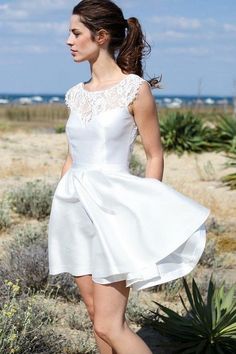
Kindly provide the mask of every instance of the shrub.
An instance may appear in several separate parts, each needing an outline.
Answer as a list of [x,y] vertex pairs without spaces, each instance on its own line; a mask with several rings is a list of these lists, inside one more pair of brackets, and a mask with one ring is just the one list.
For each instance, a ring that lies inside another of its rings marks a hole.
[[144,314],[147,313],[148,313],[148,308],[140,302],[138,297],[139,295],[135,292],[133,292],[128,301],[126,314],[129,320],[139,325],[143,325],[145,320],[145,318]]
[[214,267],[220,267],[223,265],[224,257],[225,256],[222,256],[216,255],[216,248],[217,244],[216,240],[211,239],[207,241],[206,246],[202,255],[199,262],[201,265],[209,268]]
[[85,308],[86,307],[79,307],[75,312],[73,308],[73,311],[69,313],[68,320],[68,322],[70,329],[74,329],[82,331],[91,331],[92,329],[92,323]]
[[207,220],[206,225],[207,232],[211,232],[215,234],[216,235],[220,235],[225,232],[227,231],[227,230],[226,226],[217,222],[216,218],[212,217]]
[[1,200],[3,201],[0,201],[0,231],[9,227],[11,224],[10,209],[8,204],[5,200]]
[[[158,286],[159,288],[159,290],[163,291],[165,295],[165,299],[169,299],[174,297],[177,296],[178,292],[183,288],[183,283],[182,285],[181,277],[180,279],[176,279],[172,281],[168,282],[165,283]],[[191,276],[190,274],[189,277]]]
[[5,292],[4,284],[2,283],[2,279],[7,279],[13,282],[18,278],[20,281],[20,286],[22,291],[27,291],[28,289],[34,290],[38,290],[46,287],[48,275],[48,265],[47,244],[47,240],[45,235],[46,229],[46,223],[45,225],[35,226],[27,225],[24,227],[16,228],[13,233],[11,240],[4,242],[5,253],[0,262],[0,294],[3,296]]
[[32,181],[28,182],[20,188],[12,191],[8,193],[9,201],[10,199],[10,204],[14,211],[20,214],[35,218],[39,220],[44,218],[50,214],[52,198],[54,192],[55,186],[53,185],[49,185],[40,180]]
[[47,231],[47,221],[36,226],[27,225],[23,228],[17,228],[14,233],[12,238],[10,241],[4,242],[5,246],[5,255],[0,261],[0,296],[6,296],[6,289],[3,282],[3,279],[7,279],[13,282],[17,279],[19,279],[20,288],[22,292],[32,291],[31,292],[44,290],[46,294],[50,292],[51,294],[56,296],[60,295],[68,300],[79,300],[79,296],[76,285],[71,275],[67,273],[54,276],[49,276],[48,271],[48,254]]
[[61,347],[65,340],[63,336],[55,334],[52,328],[53,324],[57,322],[57,318],[48,312],[40,304],[35,302],[33,297],[30,298],[17,296],[20,289],[19,285],[7,280],[5,283],[8,289],[8,296],[4,303],[1,303],[0,308],[0,352],[8,354],[13,353],[20,354],[35,353],[44,353],[53,354],[61,352]]
[[71,274],[67,273],[60,273],[62,274],[54,275],[49,275],[48,280],[47,292],[49,291],[52,295],[54,294],[57,296],[61,296],[67,300],[75,303],[79,301],[80,301],[81,297],[80,296],[79,290],[74,280],[74,278]]
[[65,125],[59,125],[55,127],[55,131],[57,134],[64,133],[65,133]]
[[190,111],[186,113],[175,112],[171,112],[164,118],[160,122],[160,127],[162,143],[163,147],[165,151],[173,151],[180,155],[185,151],[194,152],[201,152],[205,150],[210,150],[211,147],[207,140],[211,132],[210,128],[204,125],[202,120],[191,112]]
[[164,342],[160,343],[160,347],[171,349],[171,353],[191,354],[198,353],[223,353],[225,354],[234,353],[236,345],[236,303],[234,296],[236,286],[232,286],[229,290],[225,292],[223,283],[217,290],[211,276],[208,287],[207,298],[205,304],[194,279],[192,279],[192,293],[184,277],[183,278],[183,283],[190,306],[189,310],[180,295],[181,302],[186,312],[184,317],[155,301],[153,302],[157,304],[164,314],[160,314],[159,311],[150,311],[154,314],[151,320],[151,326],[163,335],[169,338],[169,342]]
[[131,157],[130,165],[129,166],[130,172],[134,175],[144,177],[145,171],[145,167],[143,165],[140,161],[138,157],[134,154],[132,154]]
[[212,132],[209,140],[211,145],[215,150],[222,151],[226,151],[232,153],[236,153],[236,121],[232,116],[222,115],[223,114],[216,116],[216,122],[215,126],[212,130]]

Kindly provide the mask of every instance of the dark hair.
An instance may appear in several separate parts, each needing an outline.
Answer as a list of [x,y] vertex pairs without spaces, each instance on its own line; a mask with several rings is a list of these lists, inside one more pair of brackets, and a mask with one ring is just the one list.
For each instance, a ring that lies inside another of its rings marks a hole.
[[[144,35],[140,24],[137,18],[131,17],[127,20],[124,18],[122,10],[112,1],[108,0],[82,0],[73,8],[72,15],[80,15],[80,20],[91,32],[92,41],[93,39],[94,41],[96,32],[101,29],[105,29],[109,33],[111,37],[108,50],[115,59],[117,64],[124,73],[133,73],[143,77],[143,65],[142,61],[144,56],[150,54],[151,48],[147,42]],[[147,80],[153,88],[161,88],[158,83],[161,81],[162,75],[159,77],[155,77],[151,79]]]

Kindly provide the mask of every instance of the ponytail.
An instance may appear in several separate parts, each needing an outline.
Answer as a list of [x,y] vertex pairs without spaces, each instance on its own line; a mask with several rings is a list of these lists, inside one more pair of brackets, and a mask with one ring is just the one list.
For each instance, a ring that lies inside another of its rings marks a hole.
[[[136,17],[131,17],[126,21],[127,27],[127,33],[122,45],[120,48],[118,56],[117,55],[116,61],[119,66],[124,72],[136,74],[143,78],[143,58],[147,55],[149,55],[151,51],[151,47],[146,40],[141,27],[140,23]],[[161,80],[162,76],[161,76],[152,78],[153,79],[147,80],[152,88],[161,88],[159,84]]]

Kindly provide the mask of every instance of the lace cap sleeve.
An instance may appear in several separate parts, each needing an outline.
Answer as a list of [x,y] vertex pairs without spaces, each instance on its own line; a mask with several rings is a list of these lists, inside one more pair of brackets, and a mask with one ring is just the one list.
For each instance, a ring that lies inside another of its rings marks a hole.
[[66,92],[65,97],[65,104],[71,111],[74,107],[76,102],[76,100],[78,93],[78,85],[76,85],[72,87]]
[[148,83],[146,80],[137,75],[133,74],[131,77],[129,82],[123,87],[124,91],[124,103],[127,107],[128,106],[133,103],[138,96],[140,87],[144,82]]
[[65,104],[70,110],[70,100],[71,102],[70,97],[71,89],[70,89],[66,92],[65,97]]

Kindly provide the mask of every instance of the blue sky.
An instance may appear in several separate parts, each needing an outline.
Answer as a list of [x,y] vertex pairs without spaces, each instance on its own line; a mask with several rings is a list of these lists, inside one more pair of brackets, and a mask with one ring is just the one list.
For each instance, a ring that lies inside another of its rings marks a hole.
[[[202,83],[202,95],[232,95],[234,91],[233,82],[236,78],[236,0],[136,0],[117,0],[116,2],[123,10],[125,18],[133,16],[138,17],[149,42],[152,46],[152,54],[146,61],[146,78],[162,74],[162,90],[155,90],[156,94],[173,94],[177,95],[186,94],[197,94],[199,79]],[[0,93],[64,94],[67,89],[78,82],[90,79],[90,72],[88,63],[74,63],[66,43],[69,26],[69,21],[72,9],[78,2],[70,0],[12,0],[8,1],[0,0]]]

